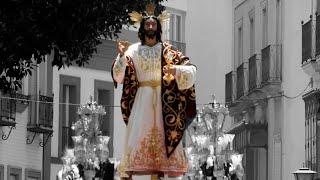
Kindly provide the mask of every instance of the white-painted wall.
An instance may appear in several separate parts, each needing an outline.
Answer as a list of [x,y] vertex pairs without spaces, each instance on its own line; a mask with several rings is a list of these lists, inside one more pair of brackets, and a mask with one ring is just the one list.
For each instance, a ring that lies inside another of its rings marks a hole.
[[[307,21],[311,12],[311,0],[306,1],[296,0],[283,1],[284,9],[283,34],[282,32],[283,40],[283,79],[282,83],[284,94],[288,96],[295,96],[303,91],[307,85],[310,77],[304,73],[301,67],[302,37],[301,20]],[[282,126],[283,130],[282,138],[283,148],[283,161],[282,168],[283,170],[282,179],[294,180],[292,172],[302,167],[302,164],[305,160],[304,146],[305,144],[305,104],[300,95],[297,99],[284,99],[283,115],[284,114]]]
[[[34,169],[42,172],[42,164],[43,148],[39,146],[39,142],[42,141],[42,135],[36,135],[33,144],[26,144],[27,135],[29,135],[31,140],[33,134],[27,131],[27,125],[29,118],[29,111],[27,107],[22,113],[16,113],[16,129],[12,130],[11,134],[7,140],[0,139],[0,165],[4,165],[4,179],[7,179],[7,165],[22,168],[22,180],[25,176],[25,168]],[[6,127],[0,127],[0,137],[3,133],[8,134],[10,128]]]
[[94,97],[94,80],[100,80],[105,81],[112,82],[111,76],[110,72],[96,70],[71,66],[69,68],[61,69],[58,71],[57,67],[53,68],[53,84],[54,102],[55,102],[53,106],[53,130],[57,133],[53,133],[51,151],[51,156],[54,157],[58,157],[58,142],[59,144],[58,137],[59,137],[57,132],[59,132],[59,104],[58,104],[60,96],[59,92],[59,88],[60,82],[59,78],[61,74],[64,75],[79,77],[81,79],[80,82],[80,104],[84,104],[88,102],[90,100],[90,96]]
[[176,9],[184,11],[188,11],[189,9],[188,10],[188,5],[187,1],[183,0],[167,0],[169,1],[165,1],[162,3],[164,6]]
[[51,164],[50,173],[50,180],[56,180],[57,174],[59,171],[60,169],[61,171],[62,165],[56,164]]

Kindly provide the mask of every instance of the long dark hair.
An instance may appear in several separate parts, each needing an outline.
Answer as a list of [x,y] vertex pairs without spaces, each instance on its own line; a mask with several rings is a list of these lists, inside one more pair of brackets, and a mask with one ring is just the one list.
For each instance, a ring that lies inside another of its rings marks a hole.
[[141,44],[144,45],[145,43],[145,32],[144,25],[145,21],[151,18],[155,20],[156,20],[157,24],[156,37],[157,42],[162,42],[161,38],[162,30],[161,24],[159,20],[154,16],[149,16],[144,18],[143,18],[140,24],[140,27],[138,32],[138,36],[141,41]]

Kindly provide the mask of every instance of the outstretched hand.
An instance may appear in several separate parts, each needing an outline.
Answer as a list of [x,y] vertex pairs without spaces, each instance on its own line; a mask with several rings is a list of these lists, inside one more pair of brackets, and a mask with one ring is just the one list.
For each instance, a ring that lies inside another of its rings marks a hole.
[[123,56],[125,52],[128,48],[130,46],[130,42],[124,41],[118,41],[117,46],[118,54],[119,52],[120,56]]
[[163,72],[166,74],[172,74],[174,77],[176,74],[176,67],[172,65],[165,65],[163,68]]

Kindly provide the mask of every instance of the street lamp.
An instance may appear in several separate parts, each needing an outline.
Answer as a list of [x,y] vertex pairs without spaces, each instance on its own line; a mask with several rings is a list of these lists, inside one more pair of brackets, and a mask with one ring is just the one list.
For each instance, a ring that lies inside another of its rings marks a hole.
[[295,179],[296,180],[313,180],[314,176],[316,173],[316,172],[309,169],[309,168],[304,167],[302,168],[301,168],[298,170],[294,172],[293,172]]

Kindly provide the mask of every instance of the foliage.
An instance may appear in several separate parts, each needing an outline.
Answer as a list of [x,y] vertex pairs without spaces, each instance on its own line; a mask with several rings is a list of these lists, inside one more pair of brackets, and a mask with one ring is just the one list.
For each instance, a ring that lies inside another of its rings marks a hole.
[[[4,0],[0,2],[0,90],[7,91],[11,89],[16,89],[21,86],[21,79],[25,76],[32,73],[32,69],[45,60],[43,55],[54,53],[53,65],[59,68],[73,64],[81,66],[87,63],[92,55],[96,50],[101,38],[111,38],[120,33],[122,26],[129,23],[128,13],[134,10],[140,12],[144,10],[145,4],[151,0],[31,0]],[[163,6],[157,4],[157,10],[163,10]],[[152,0],[157,3],[163,1]]]

